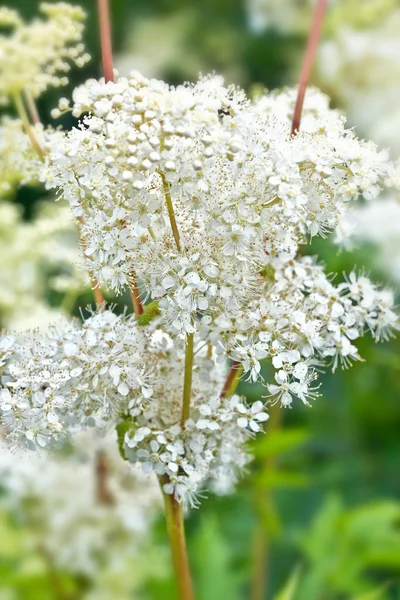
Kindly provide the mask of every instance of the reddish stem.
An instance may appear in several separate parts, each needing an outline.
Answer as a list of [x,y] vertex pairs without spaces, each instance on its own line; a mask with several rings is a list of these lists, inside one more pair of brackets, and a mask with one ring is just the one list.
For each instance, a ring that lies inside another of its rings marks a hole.
[[[114,81],[113,62],[110,15],[109,6],[109,0],[97,0],[99,20],[101,47],[102,59],[105,82]],[[143,307],[140,296],[140,292],[138,286],[136,276],[133,269],[130,274],[130,283],[129,285],[134,312],[136,316],[140,316],[143,312]]]
[[92,278],[92,285],[93,285],[92,289],[96,305],[100,306],[101,305],[105,303],[105,300],[101,290],[97,281],[92,274],[91,280]]
[[111,505],[114,503],[114,498],[109,486],[109,463],[107,457],[101,450],[97,455],[96,466],[95,464],[96,474],[96,491],[97,499],[100,504]]
[[306,51],[301,71],[299,86],[291,128],[291,135],[294,136],[299,130],[301,117],[305,94],[312,68],[321,31],[322,25],[327,3],[327,0],[317,0],[317,3],[314,15],[313,22],[309,37]]
[[[92,285],[92,289],[96,305],[99,306],[105,305],[105,299],[103,295],[97,279],[94,275],[91,269],[88,270]],[[80,236],[80,240],[84,250],[88,247],[85,239],[82,233],[82,228],[84,224],[84,220],[83,217],[78,217],[78,227]],[[94,259],[89,257],[92,261]]]
[[136,317],[140,316],[143,312],[143,305],[140,296],[140,292],[136,278],[136,275],[132,269],[129,275],[129,288],[131,296],[134,312]]
[[220,396],[222,398],[224,398],[227,394],[230,389],[237,374],[237,370],[240,366],[240,362],[238,361],[232,360],[231,366],[226,379],[222,390]]
[[111,33],[111,27],[109,9],[109,0],[97,0],[99,20],[100,34],[102,58],[103,67],[105,82],[114,81],[112,48]]

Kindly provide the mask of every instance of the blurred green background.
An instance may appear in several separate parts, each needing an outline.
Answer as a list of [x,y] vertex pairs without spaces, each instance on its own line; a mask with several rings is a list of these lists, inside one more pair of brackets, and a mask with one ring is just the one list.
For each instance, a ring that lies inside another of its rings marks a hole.
[[[311,408],[296,404],[280,416],[275,409],[266,434],[255,446],[256,459],[233,496],[204,498],[199,510],[192,510],[187,520],[188,543],[199,600],[240,599],[311,600],[364,600],[400,598],[400,340],[377,346],[368,338],[362,342],[361,355],[366,359],[347,371],[322,375],[322,397],[314,401]],[[248,90],[294,85],[298,74],[313,3],[294,1],[258,2],[266,15],[273,5],[272,18],[255,22],[252,5],[244,0],[111,0],[116,64],[124,73],[135,68],[173,83],[196,78],[198,73],[215,70]],[[175,597],[162,515],[154,530],[142,564],[132,565],[132,572],[143,568],[143,582],[131,598],[168,600]],[[333,3],[324,36],[334,36],[342,26],[372,29],[400,7],[397,2],[346,1]],[[341,252],[328,240],[318,240],[308,250],[319,255],[331,272],[350,271],[354,265],[370,273],[373,278],[395,285],[375,260],[378,248],[365,244],[351,252]],[[5,525],[4,542],[0,542],[0,598],[52,599],[51,592],[31,582],[14,583],[14,596],[7,590],[7,582],[19,556],[9,552],[12,535]],[[61,92],[67,97],[73,87],[87,78],[101,75],[95,0],[80,1],[87,12],[86,46],[93,59],[84,69],[71,72],[69,88]],[[27,220],[32,215],[35,201],[43,198],[43,191],[21,188],[15,200],[23,206]],[[49,115],[60,94],[57,90],[43,95],[38,106],[44,121],[52,122]],[[13,0],[10,4],[29,19],[37,13],[37,0]],[[325,86],[337,106],[346,110],[338,81]],[[255,401],[263,390],[241,384],[241,391]],[[150,569],[145,559],[153,552],[157,555]],[[324,81],[314,72],[314,82],[324,88]],[[354,110],[351,125],[358,126]]]

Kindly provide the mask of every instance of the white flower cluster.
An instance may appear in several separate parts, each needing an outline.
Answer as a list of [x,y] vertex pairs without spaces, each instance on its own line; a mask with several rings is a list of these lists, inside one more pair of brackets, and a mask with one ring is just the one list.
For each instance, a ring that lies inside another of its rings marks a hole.
[[376,8],[376,15],[370,10],[371,19],[367,19],[368,9],[360,1],[360,12],[366,14],[361,27],[353,10],[347,11],[344,19],[333,28],[330,36],[322,43],[317,69],[317,77],[320,85],[332,90],[336,100],[345,109],[351,123],[356,125],[362,133],[382,145],[391,148],[394,156],[398,156],[400,148],[397,132],[400,115],[397,99],[399,94],[400,60],[399,58],[400,44],[397,33],[400,23],[400,11],[397,5],[389,3],[381,7],[381,15]]
[[349,214],[344,226],[349,228],[353,237],[358,243],[365,242],[372,244],[374,247],[374,254],[373,258],[376,266],[384,270],[397,285],[400,281],[400,205],[399,198],[394,196],[389,196],[372,203],[367,203],[357,208]]
[[38,456],[29,456],[11,453],[1,442],[0,480],[1,494],[0,507],[15,515],[23,529],[24,541],[41,557],[51,562],[52,567],[75,574],[98,578],[100,570],[117,571],[139,551],[151,519],[160,507],[161,496],[156,482],[150,481],[138,471],[132,472],[132,468],[120,458],[114,436],[96,440],[91,431],[79,436],[73,453]]
[[268,29],[277,30],[284,33],[291,32],[302,33],[308,30],[313,6],[313,2],[309,0],[245,0],[245,8],[250,29],[257,33]]
[[225,323],[235,323],[239,313],[247,311],[248,329],[255,328],[247,308],[267,297],[276,274],[296,259],[300,248],[313,235],[323,235],[335,227],[350,201],[360,196],[376,198],[385,182],[392,183],[395,169],[388,161],[386,152],[379,152],[373,144],[360,141],[345,127],[343,118],[329,109],[327,98],[315,90],[308,91],[301,132],[295,137],[290,137],[290,120],[296,96],[295,90],[272,94],[250,103],[241,91],[224,87],[220,77],[203,78],[194,86],[170,87],[159,81],[145,79],[135,73],[131,78],[105,84],[91,81],[74,93],[73,113],[91,112],[81,125],[52,146],[45,171],[48,184],[59,188],[79,218],[83,218],[87,261],[100,283],[119,291],[129,282],[133,271],[152,299],[158,301],[165,323],[173,333],[193,332],[198,315],[201,330],[210,336]]
[[[294,396],[306,403],[316,395],[316,367],[325,363],[348,365],[359,357],[354,341],[369,330],[376,340],[387,338],[399,325],[392,293],[378,288],[365,277],[353,273],[342,283],[334,284],[314,258],[301,257],[302,247],[314,236],[324,236],[341,222],[351,200],[376,198],[384,186],[398,186],[398,176],[387,155],[346,128],[344,118],[329,108],[328,99],[315,89],[308,90],[299,133],[291,136],[291,123],[297,91],[284,90],[250,101],[237,87],[226,87],[220,76],[201,77],[197,84],[174,87],[134,72],[128,78],[118,77],[115,82],[89,80],[74,91],[72,104],[62,98],[55,115],[70,110],[81,122],[70,132],[35,127],[44,161],[34,162],[38,178],[68,202],[78,223],[91,282],[120,293],[130,286],[136,317],[118,316],[99,302],[98,311],[82,322],[64,323],[45,332],[2,336],[0,343],[1,376],[0,409],[10,443],[33,449],[50,445],[61,437],[91,425],[107,429],[117,426],[121,451],[130,462],[139,462],[146,473],[153,471],[160,477],[165,492],[195,505],[196,495],[210,479],[228,489],[248,459],[242,444],[268,417],[260,400],[249,406],[233,391],[243,369],[251,381],[261,381],[272,400],[289,407]],[[273,383],[262,380],[260,360],[269,359],[276,371]],[[137,292],[143,293],[144,309]]]
[[168,475],[170,482],[165,489],[182,500],[195,493],[207,479],[225,477],[227,485],[233,482],[239,469],[249,460],[242,447],[249,435],[260,430],[260,423],[267,419],[261,401],[248,408],[239,396],[221,397],[226,368],[209,357],[205,348],[199,347],[193,381],[190,419],[181,424],[182,382],[185,348],[182,338],[173,339],[153,326],[137,325],[133,317],[117,316],[109,310],[91,315],[81,326],[77,323],[52,328],[45,334],[35,332],[17,337],[7,335],[1,340],[2,388],[0,392],[0,410],[10,443],[32,449],[48,446],[60,438],[83,427],[94,426],[109,429],[119,423],[120,440],[130,461],[142,463],[146,474],[153,470],[159,475]]
[[[21,220],[21,212],[15,204],[5,201],[0,203],[0,251],[2,258],[0,269],[0,286],[2,290],[0,298],[0,326],[20,330],[49,324],[62,317],[62,312],[68,313],[68,304],[73,304],[75,298],[88,282],[86,272],[78,267],[78,262],[82,262],[77,245],[78,235],[68,207],[47,203],[41,206],[36,217],[29,222]],[[64,295],[62,311],[57,311],[49,305],[48,296],[54,290]]]
[[7,117],[3,117],[0,121],[0,199],[10,197],[13,193],[18,185],[24,185],[33,183],[37,180],[38,172],[35,152],[30,143],[29,139],[23,130],[22,122],[18,119],[14,119]]
[[39,8],[46,19],[36,19],[29,23],[24,23],[16,11],[4,7],[0,8],[0,27],[12,28],[12,35],[0,35],[0,78],[1,82],[0,101],[4,103],[10,97],[17,95],[23,91],[28,91],[33,97],[37,97],[49,87],[57,87],[67,84],[66,74],[70,68],[70,61],[82,67],[90,58],[85,52],[81,41],[85,14],[82,8],[62,3],[42,3]]

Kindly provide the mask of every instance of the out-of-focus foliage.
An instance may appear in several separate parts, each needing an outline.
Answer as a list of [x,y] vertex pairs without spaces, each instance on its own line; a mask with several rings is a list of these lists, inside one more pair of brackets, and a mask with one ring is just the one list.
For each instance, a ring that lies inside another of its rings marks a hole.
[[[271,421],[266,436],[255,444],[256,459],[234,497],[205,499],[201,511],[192,511],[187,522],[188,540],[199,600],[262,598],[254,594],[254,556],[261,551],[261,577],[266,588],[262,597],[278,600],[394,600],[400,596],[400,340],[394,340],[382,347],[365,342],[362,353],[368,360],[333,377],[326,372],[323,397],[314,401],[312,408],[298,406],[283,414],[282,423]],[[148,0],[111,0],[117,66],[123,71],[142,69],[148,76],[159,76],[176,83],[213,69],[223,72],[229,80],[247,87],[279,86],[296,81],[313,2],[296,0]],[[362,133],[376,133],[379,141],[399,138],[400,61],[398,47],[399,0],[338,0],[332,1],[313,81],[333,96],[336,105],[350,113],[351,125],[360,126]],[[71,598],[173,600],[175,593],[162,523],[155,526],[141,556],[117,578],[100,573],[94,596],[84,591],[85,582],[77,582],[67,573],[52,570],[44,558],[27,545],[22,525],[0,511],[0,598],[6,600],[50,600],[62,597],[56,591],[59,578]],[[80,297],[76,289],[66,301],[63,276],[71,277],[69,266],[73,259],[67,254],[65,264],[52,269],[50,248],[42,237],[38,246],[32,233],[36,220],[31,220],[43,198],[33,187],[14,188],[15,176],[6,195],[23,207],[28,222],[15,221],[15,207],[1,204],[0,247],[6,259],[0,267],[2,325],[16,317],[6,317],[15,306],[15,294],[23,294],[16,284],[28,286],[34,268],[29,260],[40,251],[41,282],[49,305],[58,310],[64,299],[68,310],[90,301],[89,293]],[[313,245],[309,252],[317,251],[332,271],[350,270],[354,264],[367,264],[377,279],[391,279],[376,260],[377,248],[365,245],[351,253],[338,253],[336,246]],[[94,1],[77,2],[90,14],[84,40],[93,62],[70,74],[70,85],[63,94],[85,78],[100,76],[100,58]],[[17,233],[27,259],[24,276],[17,276],[12,258]],[[39,100],[39,110],[46,123],[59,93],[50,91]],[[37,0],[14,0],[11,5],[29,19],[37,13]],[[33,316],[31,308],[23,307],[24,316]],[[253,388],[251,401],[259,398]]]

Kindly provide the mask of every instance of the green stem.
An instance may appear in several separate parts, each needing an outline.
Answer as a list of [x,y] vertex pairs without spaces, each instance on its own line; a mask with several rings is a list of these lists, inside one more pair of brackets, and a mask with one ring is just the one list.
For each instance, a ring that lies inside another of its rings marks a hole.
[[64,296],[60,306],[61,310],[69,315],[71,314],[73,310],[78,296],[78,292],[76,288],[72,287],[71,289],[67,290]]
[[222,390],[221,393],[221,398],[228,397],[232,396],[236,389],[243,371],[243,366],[237,361],[233,360]]
[[156,237],[153,230],[151,226],[149,225],[147,228],[149,233],[151,237],[155,242],[156,238]]
[[[270,550],[270,537],[267,525],[263,522],[262,515],[271,510],[273,504],[272,489],[268,487],[262,490],[256,489],[254,501],[259,517],[257,520],[253,538],[253,562],[251,588],[251,600],[264,600],[266,597],[266,593],[268,585],[268,573]],[[280,429],[282,424],[282,409],[279,403],[272,405],[269,413],[270,417],[268,424],[267,435]],[[263,471],[273,471],[276,466],[276,455],[272,454],[264,460],[262,467]]]
[[169,184],[166,178],[164,173],[162,171],[158,171],[159,174],[162,180],[164,195],[165,195],[168,214],[174,238],[178,251],[181,252],[180,238],[175,216],[170,190]]
[[178,591],[179,600],[194,600],[194,596],[192,584],[186,545],[182,507],[173,494],[166,494],[163,490],[163,485],[169,482],[168,476],[164,475],[160,479],[160,483],[163,495],[165,507],[166,520],[172,559]]
[[54,595],[55,600],[70,600],[70,596],[64,585],[63,579],[54,563],[53,559],[50,552],[48,552],[46,548],[40,544],[39,544],[37,548],[38,553],[42,558],[46,564],[47,572],[51,589]]
[[40,145],[32,128],[21,96],[18,92],[13,97],[16,109],[19,116],[22,122],[25,131],[28,136],[33,148],[34,148],[38,155],[41,160],[44,161],[44,154],[43,150]]
[[24,95],[27,107],[33,123],[35,124],[39,124],[41,122],[40,118],[35,101],[31,92],[29,89],[25,89],[27,90],[24,90]]
[[184,375],[183,398],[182,409],[181,425],[184,426],[185,421],[189,418],[190,414],[190,401],[191,397],[192,377],[193,372],[194,352],[194,333],[187,333],[186,337],[185,362]]

